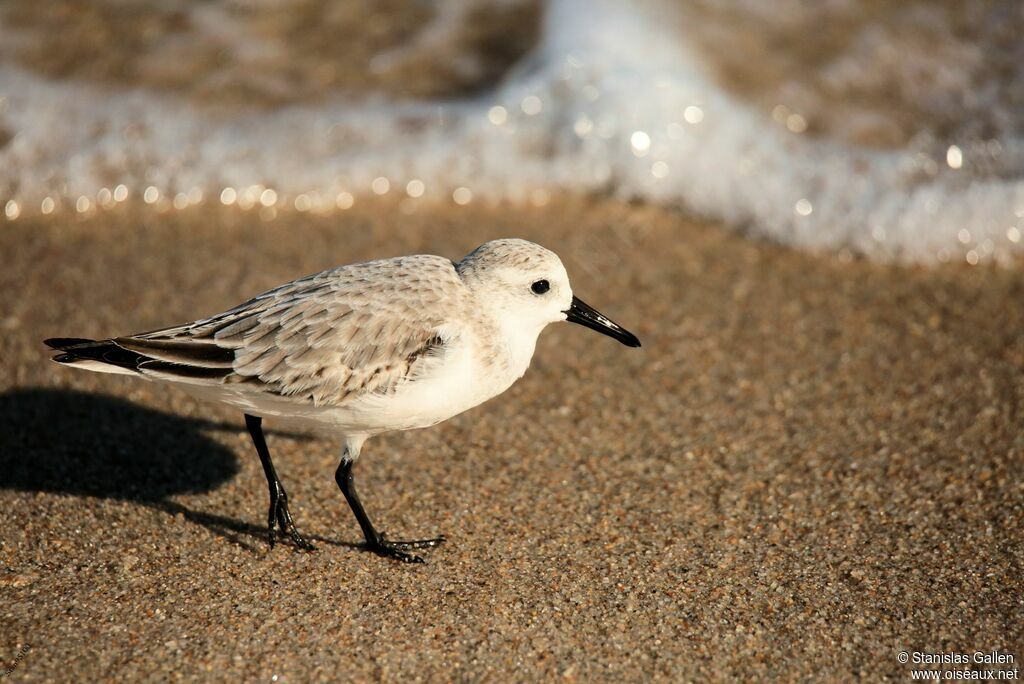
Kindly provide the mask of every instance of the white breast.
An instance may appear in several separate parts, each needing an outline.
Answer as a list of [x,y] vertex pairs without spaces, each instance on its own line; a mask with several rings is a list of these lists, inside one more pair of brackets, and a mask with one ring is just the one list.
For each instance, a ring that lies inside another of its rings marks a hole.
[[537,336],[521,333],[506,337],[503,341],[482,340],[471,330],[463,329],[452,334],[444,354],[428,365],[418,377],[398,387],[394,393],[362,397],[354,401],[349,408],[355,421],[346,416],[345,421],[374,426],[371,433],[427,427],[443,421],[478,405],[502,393],[524,374],[529,365],[535,346]]

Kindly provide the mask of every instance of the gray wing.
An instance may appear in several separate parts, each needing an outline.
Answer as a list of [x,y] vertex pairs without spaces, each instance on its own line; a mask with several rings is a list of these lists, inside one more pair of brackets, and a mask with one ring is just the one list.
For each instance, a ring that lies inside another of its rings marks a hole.
[[116,347],[138,355],[136,370],[148,376],[171,381],[207,384],[238,383],[245,389],[294,397],[318,405],[335,405],[367,392],[387,393],[416,375],[431,358],[442,354],[447,340],[441,330],[459,315],[466,302],[465,290],[451,262],[439,257],[418,256],[364,263],[333,269],[281,286],[219,315],[184,325],[110,340]]

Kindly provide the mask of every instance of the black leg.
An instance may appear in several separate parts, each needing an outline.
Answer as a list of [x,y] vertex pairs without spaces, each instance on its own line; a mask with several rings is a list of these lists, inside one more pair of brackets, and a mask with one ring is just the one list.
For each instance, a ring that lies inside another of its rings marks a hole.
[[421,540],[388,540],[384,533],[376,530],[365,511],[357,493],[352,472],[354,461],[343,459],[336,472],[336,480],[359,524],[366,540],[367,549],[383,556],[409,563],[424,563],[420,556],[408,553],[403,549],[416,549],[431,548],[445,542],[444,536]]
[[275,544],[275,525],[280,528],[281,533],[288,535],[296,546],[305,550],[315,550],[314,545],[300,535],[295,526],[288,508],[288,499],[284,487],[278,478],[261,427],[262,421],[260,417],[245,414],[246,425],[261,461],[267,479],[270,496],[270,503],[268,515],[268,539],[271,549]]

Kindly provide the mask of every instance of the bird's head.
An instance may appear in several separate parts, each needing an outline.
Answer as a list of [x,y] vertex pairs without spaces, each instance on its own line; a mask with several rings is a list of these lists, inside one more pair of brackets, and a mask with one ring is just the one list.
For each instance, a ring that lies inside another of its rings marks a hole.
[[462,259],[455,267],[467,285],[495,315],[528,329],[534,328],[538,332],[549,323],[566,320],[583,325],[609,336],[628,346],[639,347],[641,342],[634,335],[595,310],[573,294],[567,272],[558,256],[540,245],[522,239],[500,239],[485,243]]

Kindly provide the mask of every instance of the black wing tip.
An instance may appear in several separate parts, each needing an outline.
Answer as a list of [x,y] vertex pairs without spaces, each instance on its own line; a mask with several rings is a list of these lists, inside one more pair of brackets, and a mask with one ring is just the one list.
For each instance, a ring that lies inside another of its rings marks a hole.
[[136,369],[141,372],[154,372],[164,376],[182,379],[222,379],[233,372],[231,368],[214,368],[190,366],[171,362],[147,359],[139,363]]
[[[93,361],[138,372],[149,371],[181,379],[220,379],[232,373],[233,351],[216,347],[200,347],[193,349],[171,341],[153,341],[130,338],[118,338],[110,340],[94,340],[83,338],[48,338],[43,343],[60,353],[52,357],[53,361],[62,364],[72,364],[84,361]],[[177,351],[182,357],[181,362],[151,358],[143,352],[148,346],[157,351]],[[192,365],[186,361],[195,361],[201,365]]]
[[139,363],[149,359],[139,354],[119,347],[112,340],[92,340],[81,338],[50,338],[43,342],[60,353],[53,357],[54,361],[63,364],[71,364],[82,361],[94,361],[131,370],[138,370]]
[[84,338],[48,338],[43,341],[43,343],[53,349],[63,351],[75,347],[86,345],[97,344],[96,340]]
[[136,353],[146,358],[181,365],[232,369],[235,355],[232,349],[219,346],[212,341],[204,341],[197,343],[190,340],[154,339],[135,337],[120,337],[112,339],[112,343],[122,348]]

